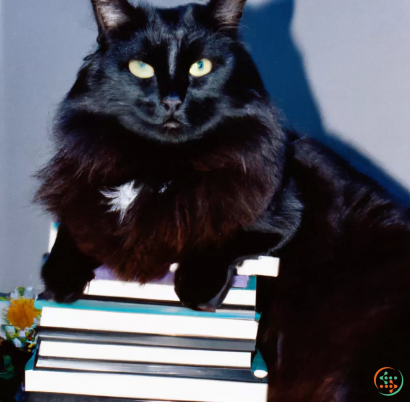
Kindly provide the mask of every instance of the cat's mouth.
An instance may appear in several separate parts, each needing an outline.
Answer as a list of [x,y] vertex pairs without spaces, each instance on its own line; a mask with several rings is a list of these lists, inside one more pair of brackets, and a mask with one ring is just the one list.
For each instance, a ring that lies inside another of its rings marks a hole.
[[169,129],[177,129],[181,127],[181,122],[178,120],[173,116],[170,116],[163,124],[164,128]]

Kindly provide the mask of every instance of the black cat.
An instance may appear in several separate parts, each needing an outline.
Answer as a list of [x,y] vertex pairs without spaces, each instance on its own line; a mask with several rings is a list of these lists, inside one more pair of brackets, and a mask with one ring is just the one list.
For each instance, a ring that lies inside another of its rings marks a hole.
[[270,367],[270,400],[281,402],[369,401],[379,396],[372,377],[383,366],[396,367],[405,372],[409,363],[410,237],[409,212],[395,204],[376,183],[356,171],[330,151],[314,141],[282,130],[255,66],[238,37],[238,26],[245,0],[213,0],[207,5],[190,5],[172,9],[157,9],[146,6],[132,6],[125,0],[92,0],[99,29],[98,50],[87,57],[74,85],[62,103],[55,122],[56,155],[38,175],[42,182],[37,198],[61,223],[56,244],[42,271],[46,291],[58,301],[72,301],[79,297],[100,262],[110,266],[121,279],[145,282],[163,275],[171,263],[179,262],[175,288],[182,302],[190,308],[212,310],[220,304],[231,279],[234,263],[252,255],[269,254],[281,257],[281,276],[261,284],[261,303],[263,311],[258,342]]

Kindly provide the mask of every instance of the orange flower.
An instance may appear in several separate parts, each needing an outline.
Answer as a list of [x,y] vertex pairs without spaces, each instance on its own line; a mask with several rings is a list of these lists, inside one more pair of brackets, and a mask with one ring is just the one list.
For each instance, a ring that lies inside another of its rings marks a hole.
[[26,328],[30,328],[34,323],[34,319],[38,317],[40,311],[34,308],[34,300],[30,299],[16,299],[11,301],[8,309],[7,318],[11,326],[17,327],[21,330],[24,330]]

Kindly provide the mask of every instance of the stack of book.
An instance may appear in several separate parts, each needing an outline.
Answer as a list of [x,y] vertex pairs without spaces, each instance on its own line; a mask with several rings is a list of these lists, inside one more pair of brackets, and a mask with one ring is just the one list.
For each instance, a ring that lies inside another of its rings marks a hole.
[[[256,277],[237,276],[220,309],[215,312],[200,312],[191,310],[181,305],[174,291],[172,270],[163,280],[143,285],[118,281],[111,277],[108,270],[102,268],[97,270],[97,277],[89,285],[82,299],[72,304],[58,304],[52,301],[38,299],[34,306],[43,310],[38,335],[38,349],[26,368],[25,388],[37,401],[66,400],[62,394],[78,395],[81,401],[93,400],[97,397],[124,398],[149,401],[247,402],[265,402],[267,398],[267,370],[262,358],[255,348],[259,317],[255,310],[256,300]],[[250,268],[243,266],[243,272]]]

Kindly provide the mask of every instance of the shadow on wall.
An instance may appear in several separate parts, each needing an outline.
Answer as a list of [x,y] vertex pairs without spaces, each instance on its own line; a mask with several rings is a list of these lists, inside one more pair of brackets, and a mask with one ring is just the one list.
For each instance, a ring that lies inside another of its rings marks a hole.
[[247,8],[243,18],[243,34],[245,41],[251,46],[251,53],[261,73],[267,89],[276,105],[283,113],[285,117],[285,125],[300,132],[305,133],[331,148],[347,160],[360,171],[371,177],[377,181],[401,202],[410,205],[410,192],[387,174],[377,165],[350,145],[327,131],[323,125],[321,115],[308,81],[304,66],[303,57],[294,42],[291,35],[291,26],[294,9],[294,0],[276,0],[263,6]]

